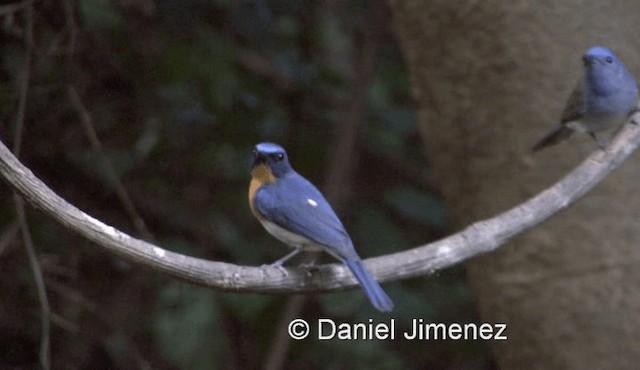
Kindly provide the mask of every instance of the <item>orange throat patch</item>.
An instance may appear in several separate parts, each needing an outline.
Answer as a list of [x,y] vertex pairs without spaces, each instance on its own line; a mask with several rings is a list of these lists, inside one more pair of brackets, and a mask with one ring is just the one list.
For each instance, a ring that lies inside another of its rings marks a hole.
[[270,169],[264,164],[261,164],[254,167],[251,172],[252,178],[250,184],[248,193],[249,203],[251,210],[254,215],[257,215],[257,211],[255,210],[253,202],[256,193],[261,186],[268,184],[274,183],[276,179]]

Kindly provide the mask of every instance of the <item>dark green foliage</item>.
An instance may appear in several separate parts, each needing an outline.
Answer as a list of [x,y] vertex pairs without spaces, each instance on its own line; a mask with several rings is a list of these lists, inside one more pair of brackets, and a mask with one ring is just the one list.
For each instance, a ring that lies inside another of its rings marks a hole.
[[[113,185],[121,182],[159,245],[184,254],[239,264],[258,265],[272,262],[287,252],[286,247],[268,235],[250,215],[246,197],[251,148],[259,141],[274,140],[287,148],[295,169],[323,188],[337,139],[351,123],[359,126],[353,154],[341,160],[351,161],[352,175],[340,185],[347,190],[344,204],[335,205],[363,258],[404,250],[433,240],[448,232],[446,213],[429,178],[409,93],[407,73],[390,28],[390,16],[383,2],[315,2],[167,0],[147,1],[66,0],[33,2],[34,40],[21,160],[65,199],[107,223],[141,238],[145,233],[135,227]],[[279,320],[288,297],[232,294],[189,286],[121,261],[29,208],[28,218],[44,275],[52,311],[52,368],[138,368],[171,369],[260,368],[280,328]],[[382,341],[348,342],[306,340],[291,343],[285,368],[431,368],[447,368],[452,362],[487,367],[487,349],[480,343]],[[38,322],[39,306],[31,272],[19,237],[10,231],[15,218],[10,188],[2,186],[0,218],[5,241],[0,249],[0,333],[0,363],[19,368],[35,368],[40,338]],[[473,300],[460,268],[409,281],[384,284],[397,306],[393,316],[403,326],[415,317],[434,322],[474,322]],[[12,146],[21,77],[24,67],[25,12],[19,10],[2,18],[5,27],[0,39],[0,139]],[[323,316],[350,322],[390,319],[373,311],[360,290],[310,296],[299,315],[311,321]],[[375,23],[373,74],[365,77],[364,110],[355,123],[345,121],[354,93],[354,81],[362,64],[362,49]],[[97,152],[90,144],[77,107],[69,101],[68,86],[76,89],[104,148]],[[110,161],[116,176],[104,166],[103,155]]]

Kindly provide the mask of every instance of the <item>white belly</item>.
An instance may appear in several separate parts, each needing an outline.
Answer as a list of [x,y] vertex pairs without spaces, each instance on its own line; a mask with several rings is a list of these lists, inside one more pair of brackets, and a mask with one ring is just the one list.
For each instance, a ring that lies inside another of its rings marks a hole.
[[259,220],[263,226],[268,232],[279,240],[288,245],[292,247],[301,246],[306,250],[311,251],[321,251],[325,249],[322,246],[305,237],[295,234],[281,227],[276,224],[266,220]]

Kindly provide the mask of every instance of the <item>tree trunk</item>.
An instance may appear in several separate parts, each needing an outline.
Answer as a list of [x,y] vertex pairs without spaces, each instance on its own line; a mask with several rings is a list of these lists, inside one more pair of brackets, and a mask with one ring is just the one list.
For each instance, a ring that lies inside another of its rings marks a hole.
[[[453,218],[459,227],[493,215],[525,200],[559,179],[597,146],[587,135],[577,133],[567,141],[533,155],[530,147],[558,120],[565,102],[583,70],[581,55],[594,44],[612,47],[634,75],[640,64],[639,29],[640,1],[564,0],[521,1],[391,0],[395,26],[409,70],[414,95],[418,103],[420,128],[432,168],[439,181]],[[633,158],[576,205],[489,255],[474,259],[467,264],[469,277],[477,295],[480,314],[485,322],[506,322],[508,341],[491,343],[501,369],[636,369],[640,363],[640,230],[637,219],[640,209],[640,167],[637,159]]]

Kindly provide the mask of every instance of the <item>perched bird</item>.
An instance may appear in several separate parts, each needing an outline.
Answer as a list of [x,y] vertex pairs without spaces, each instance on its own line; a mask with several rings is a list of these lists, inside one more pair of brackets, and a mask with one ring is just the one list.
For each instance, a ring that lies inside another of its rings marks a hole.
[[584,74],[571,95],[562,114],[560,124],[555,127],[534,145],[533,152],[568,138],[575,130],[588,133],[596,142],[599,148],[604,149],[606,142],[601,142],[596,138],[595,133],[622,124],[635,109],[638,102],[638,87],[634,78],[626,69],[622,62],[610,49],[599,46],[593,46],[582,57],[585,68]]
[[324,250],[345,264],[353,274],[363,288],[366,295],[376,309],[383,312],[390,312],[394,307],[393,303],[361,261],[348,234],[335,212],[317,188],[293,169],[288,160],[287,154],[281,146],[271,143],[259,143],[253,151],[254,159],[251,172],[252,178],[249,188],[249,204],[253,214],[270,234],[291,247],[293,251],[274,263],[275,266],[279,266],[302,250],[315,251]]

